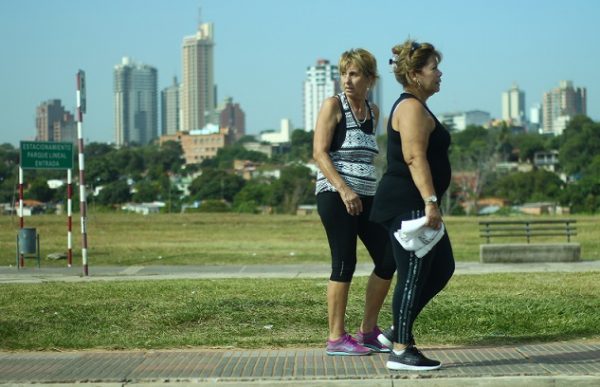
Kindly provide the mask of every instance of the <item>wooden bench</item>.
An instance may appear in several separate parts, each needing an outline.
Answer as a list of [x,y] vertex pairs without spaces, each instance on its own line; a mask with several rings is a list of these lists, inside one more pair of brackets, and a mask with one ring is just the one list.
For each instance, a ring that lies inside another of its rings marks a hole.
[[[479,221],[480,237],[487,239],[485,244],[480,245],[480,261],[484,263],[550,262],[571,262],[580,260],[581,250],[580,244],[571,242],[571,237],[577,235],[576,226],[576,220],[570,219],[536,219],[532,220],[495,220]],[[531,243],[531,239],[549,239],[543,237],[554,237],[561,236],[566,237],[566,243],[543,242]],[[497,238],[512,238],[509,243],[491,243],[491,240]],[[515,240],[523,240],[527,243],[512,242]]]

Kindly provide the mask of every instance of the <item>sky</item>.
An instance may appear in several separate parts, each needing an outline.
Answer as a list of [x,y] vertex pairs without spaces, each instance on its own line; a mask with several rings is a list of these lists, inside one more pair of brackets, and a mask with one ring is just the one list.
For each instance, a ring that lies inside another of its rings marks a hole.
[[80,68],[86,72],[87,110],[83,122],[83,136],[86,142],[114,142],[113,69],[126,56],[157,68],[159,92],[182,75],[181,50],[183,38],[195,34],[199,21],[214,23],[215,57],[215,80],[218,90],[218,102],[229,96],[246,112],[246,133],[255,134],[267,129],[279,129],[281,118],[290,118],[294,127],[303,127],[303,84],[306,68],[322,58],[335,63],[346,49],[362,47],[372,52],[377,58],[383,97],[380,108],[385,117],[401,90],[390,69],[391,47],[409,38],[434,44],[443,54],[441,91],[429,99],[428,104],[435,113],[474,110],[488,111],[495,118],[501,117],[501,94],[515,83],[525,92],[527,115],[531,106],[541,102],[543,93],[557,87],[560,80],[572,80],[575,87],[587,87],[587,114],[595,121],[600,120],[600,50],[597,42],[600,37],[600,0],[549,1],[545,0],[504,0],[500,1],[452,0],[82,0],[0,0],[0,142],[18,146],[20,140],[34,140],[36,106],[50,99],[61,99],[66,109],[74,112],[76,105],[76,73]]

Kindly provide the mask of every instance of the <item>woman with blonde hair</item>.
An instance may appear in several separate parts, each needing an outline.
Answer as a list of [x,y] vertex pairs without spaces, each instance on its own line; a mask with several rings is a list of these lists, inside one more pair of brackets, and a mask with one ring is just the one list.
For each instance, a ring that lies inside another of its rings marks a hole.
[[[314,133],[313,156],[319,167],[316,185],[317,205],[319,214],[327,235],[332,257],[331,273],[327,289],[328,318],[329,332],[326,351],[330,355],[368,355],[373,351],[386,353],[389,349],[381,345],[377,338],[381,332],[377,325],[378,315],[389,289],[395,269],[395,265],[386,231],[382,226],[368,220],[376,187],[376,171],[373,162],[378,151],[375,133],[379,112],[378,107],[367,99],[368,90],[378,78],[376,61],[372,54],[363,49],[353,49],[343,53],[339,61],[342,92],[325,100],[319,113]],[[357,262],[357,238],[361,239],[374,262],[374,269],[367,284],[363,319],[355,338],[348,334],[344,323],[350,286]]]

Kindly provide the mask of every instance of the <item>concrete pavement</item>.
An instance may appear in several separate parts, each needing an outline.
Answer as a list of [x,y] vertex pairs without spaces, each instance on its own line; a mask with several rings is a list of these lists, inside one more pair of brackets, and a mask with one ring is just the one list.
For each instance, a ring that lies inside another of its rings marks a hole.
[[[13,266],[0,266],[0,283],[28,283],[57,281],[132,280],[172,279],[182,278],[197,279],[222,278],[312,278],[327,277],[330,269],[328,264],[261,265],[228,265],[222,266],[182,265],[122,266],[89,266],[88,276],[84,278],[82,268],[76,265],[70,268],[66,267],[37,267],[28,262],[29,266],[19,269]],[[457,262],[455,275],[468,274],[508,273],[529,272],[575,272],[600,271],[600,260],[592,261],[545,263],[491,264],[484,264],[477,262]],[[369,275],[373,267],[371,263],[362,263],[357,265],[355,276]]]
[[596,386],[600,386],[600,342],[572,342],[492,347],[424,348],[426,354],[445,363],[441,370],[425,372],[410,372],[390,371],[384,366],[388,356],[384,354],[357,357],[327,356],[322,348],[316,349],[297,348],[293,349],[227,350],[208,349],[194,350],[96,351],[68,352],[34,352],[0,353],[0,383],[14,385],[45,383],[63,385],[85,383],[119,386],[127,385],[171,383],[181,385],[200,384],[208,386],[258,385],[263,386],[347,386],[403,386],[412,385],[447,386]]

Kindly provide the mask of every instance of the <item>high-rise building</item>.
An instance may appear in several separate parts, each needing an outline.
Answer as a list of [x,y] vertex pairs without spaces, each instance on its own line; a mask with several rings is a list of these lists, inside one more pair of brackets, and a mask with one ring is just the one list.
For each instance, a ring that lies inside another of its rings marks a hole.
[[529,121],[528,126],[528,132],[535,132],[535,133],[539,132],[542,124],[542,108],[540,103],[535,103],[530,109]]
[[205,23],[199,25],[197,33],[192,36],[185,37],[183,41],[182,54],[183,72],[181,102],[182,117],[181,130],[186,131],[201,129],[210,121],[216,106],[216,93],[214,81],[214,60],[213,23]]
[[161,91],[161,134],[174,134],[181,130],[180,119],[181,115],[180,100],[180,92],[181,86],[178,82],[177,77],[174,77],[172,85],[165,88]]
[[525,101],[525,93],[517,87],[519,86],[515,84],[507,91],[502,93],[502,119],[511,125],[518,126],[522,126],[526,124]]
[[542,133],[548,134],[561,135],[570,119],[577,115],[587,115],[587,95],[586,88],[574,88],[572,81],[563,81],[559,82],[559,87],[543,94],[542,113]]
[[307,78],[304,82],[304,131],[312,131],[315,127],[319,111],[324,100],[328,97],[334,96],[339,91],[339,71],[337,66],[332,64],[327,60],[320,58],[314,66],[309,66],[306,71]]
[[76,139],[76,125],[73,114],[65,110],[61,103],[61,99],[53,99],[41,103],[36,109],[36,141],[74,142]]
[[124,57],[121,64],[116,65],[114,69],[114,97],[115,119],[115,141],[117,146],[132,145],[146,145],[158,136],[158,114],[157,69],[148,65],[135,63],[131,59]]
[[223,105],[219,107],[219,128],[229,128],[233,130],[235,134],[236,139],[242,138],[245,134],[245,115],[244,111],[240,108],[239,103],[233,103],[232,97],[226,98]]

